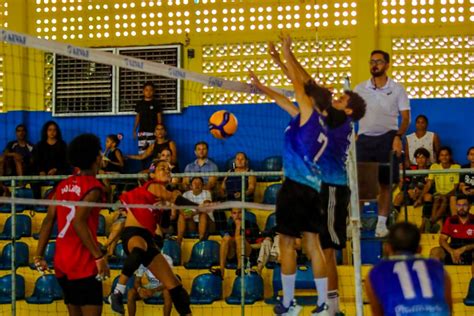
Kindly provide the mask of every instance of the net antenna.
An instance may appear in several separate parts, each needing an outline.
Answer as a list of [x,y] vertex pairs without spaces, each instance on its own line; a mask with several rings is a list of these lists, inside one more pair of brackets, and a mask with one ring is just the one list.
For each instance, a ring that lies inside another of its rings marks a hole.
[[[347,165],[347,169],[349,181],[350,193],[351,191],[349,215],[350,213],[350,224],[352,239],[352,244],[353,260],[355,284],[356,314],[358,316],[363,316],[363,297],[362,282],[361,259],[361,254],[360,231],[361,226],[358,181],[356,149],[356,132],[354,123],[352,123],[352,132]],[[351,91],[350,78],[347,75],[344,79],[343,89]]]

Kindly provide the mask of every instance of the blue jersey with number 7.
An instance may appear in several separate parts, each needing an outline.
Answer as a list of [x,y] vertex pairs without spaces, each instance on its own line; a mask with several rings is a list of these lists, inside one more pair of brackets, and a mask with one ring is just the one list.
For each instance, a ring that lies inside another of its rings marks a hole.
[[372,269],[369,276],[373,291],[381,305],[385,316],[446,316],[450,315],[448,304],[445,297],[445,277],[443,265],[439,261],[410,256],[411,257],[399,256],[388,259],[381,262]]
[[320,113],[314,110],[308,121],[304,125],[300,126],[300,115],[293,117],[285,131],[284,144],[283,163],[284,173],[286,177],[294,181],[311,187],[319,192],[321,184],[321,172],[317,162],[326,148],[328,142],[327,135],[327,129],[323,118]]

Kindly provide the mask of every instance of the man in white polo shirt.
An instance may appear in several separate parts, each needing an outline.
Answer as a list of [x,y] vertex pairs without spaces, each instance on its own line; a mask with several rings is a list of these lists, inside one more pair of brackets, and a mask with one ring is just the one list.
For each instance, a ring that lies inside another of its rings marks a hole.
[[[389,163],[392,151],[400,157],[402,150],[402,139],[410,125],[410,105],[407,93],[403,87],[387,76],[387,71],[390,65],[390,55],[382,50],[374,50],[369,61],[371,78],[357,85],[355,90],[365,101],[367,105],[366,115],[359,121],[357,148],[357,161],[362,162],[368,162]],[[388,233],[386,223],[390,205],[390,168],[386,166],[380,166],[378,179],[380,186],[380,192],[378,200],[379,215],[375,233],[377,237],[385,237]],[[399,173],[397,161],[393,169],[393,183],[398,183]],[[402,118],[399,126],[399,114]]]

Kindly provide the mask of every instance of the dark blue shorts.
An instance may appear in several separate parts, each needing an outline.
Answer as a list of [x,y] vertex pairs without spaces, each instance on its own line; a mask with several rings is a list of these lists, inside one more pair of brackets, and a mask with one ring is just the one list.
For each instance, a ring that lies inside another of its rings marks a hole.
[[[382,165],[379,165],[378,178],[380,184],[390,184],[390,166],[388,165],[390,162],[390,157],[392,154],[392,143],[397,131],[390,131],[382,135],[376,136],[359,135],[356,143],[357,159],[358,162],[377,162]],[[392,168],[393,175],[392,179],[392,183],[399,183],[399,160],[395,155],[394,157]]]

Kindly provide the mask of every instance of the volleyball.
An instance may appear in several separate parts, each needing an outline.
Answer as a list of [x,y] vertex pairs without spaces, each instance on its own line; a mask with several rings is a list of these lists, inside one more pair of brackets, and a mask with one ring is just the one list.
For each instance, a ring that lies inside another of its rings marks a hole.
[[227,138],[233,135],[237,130],[238,125],[238,121],[236,117],[231,113],[225,110],[221,110],[213,113],[209,120],[209,128],[210,132],[215,138],[222,139]]

